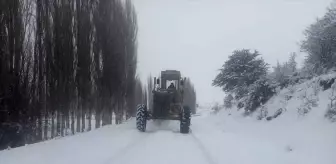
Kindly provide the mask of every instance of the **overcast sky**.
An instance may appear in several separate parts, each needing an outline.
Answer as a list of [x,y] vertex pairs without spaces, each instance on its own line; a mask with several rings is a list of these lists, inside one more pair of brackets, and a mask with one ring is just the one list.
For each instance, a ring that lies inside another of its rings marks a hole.
[[[236,49],[257,49],[262,55],[266,62],[272,65],[276,64],[277,60],[282,61],[287,60],[290,52],[299,52],[298,42],[303,38],[303,30],[317,18],[323,15],[332,0],[133,0],[137,11],[139,31],[138,36],[138,73],[144,82],[149,74],[157,76],[161,70],[170,69],[179,69],[184,76],[190,77],[195,86],[199,103],[210,103],[216,101],[222,102],[224,95],[220,88],[213,88],[211,84],[219,69],[231,53]],[[302,61],[304,54],[299,54],[298,60]]]

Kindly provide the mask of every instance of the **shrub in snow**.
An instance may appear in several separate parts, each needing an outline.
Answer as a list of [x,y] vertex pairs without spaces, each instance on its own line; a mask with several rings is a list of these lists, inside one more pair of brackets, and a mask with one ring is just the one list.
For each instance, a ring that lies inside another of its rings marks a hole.
[[247,100],[247,96],[244,97],[240,99],[236,99],[237,105],[237,107],[238,111],[246,106],[245,103],[246,105]]
[[247,99],[245,109],[246,111],[250,111],[252,112],[256,110],[261,104],[265,104],[276,92],[275,89],[276,87],[267,80],[268,79],[263,78],[258,80],[252,85],[251,84],[249,91],[250,91],[248,96]]
[[290,95],[285,95],[285,100],[287,101],[289,100],[294,96]]
[[299,84],[305,82],[307,80],[312,79],[310,77],[306,77],[299,75],[295,76],[292,77],[292,82],[295,84]]
[[289,86],[291,82],[289,78],[287,77],[283,77],[281,81],[278,85],[279,85],[281,89],[285,88]]
[[281,89],[279,86],[278,87],[277,86],[275,90],[276,94],[280,93]]
[[319,86],[318,81],[314,81],[312,85],[314,95],[317,96],[319,92],[321,89],[320,84]]
[[237,107],[238,110],[244,107],[245,106],[243,102],[238,102]]
[[283,110],[283,108],[278,109],[275,113],[274,112],[273,118],[276,118],[282,114]]
[[296,55],[296,53],[292,53],[290,56],[289,60],[281,64],[278,61],[277,66],[273,67],[273,72],[272,72],[269,74],[276,82],[281,89],[288,87],[290,85],[292,85],[300,82],[300,78],[297,68],[297,62],[295,61]]
[[290,97],[292,97],[287,95],[285,96],[285,100],[280,100],[279,103],[280,101],[280,106],[278,106],[284,109],[286,109],[286,108],[288,104],[288,100],[286,100]]
[[312,108],[313,107],[317,107],[318,105],[318,97],[315,95],[307,95],[307,92],[305,91],[302,96],[302,103],[298,109],[298,111],[299,115],[303,116],[310,112]]
[[290,76],[284,76],[284,77],[279,85],[280,88],[282,89],[286,87],[291,90],[293,94],[295,92],[295,88],[292,86],[296,86],[294,85],[304,82],[304,78],[297,75],[298,74],[294,74]]
[[295,93],[296,89],[293,85],[291,85],[286,89],[288,89],[290,94],[291,94]]
[[266,117],[266,120],[269,121],[276,118],[282,114],[283,110],[283,108],[279,108],[274,114],[275,115]]
[[320,86],[323,87],[323,90],[327,90],[327,89],[331,88],[332,84],[334,84],[335,80],[335,78],[331,78],[331,79],[324,80],[320,80]]
[[233,108],[232,107],[233,96],[231,94],[227,94],[229,95],[225,96],[224,101],[224,107],[227,109]]
[[245,110],[243,114],[241,114],[245,117],[250,116],[250,114],[253,112],[249,110]]
[[266,117],[267,122],[268,121],[270,121],[274,118],[271,116],[270,116]]
[[333,108],[329,105],[328,104],[328,109],[325,115],[325,117],[332,121],[332,122],[336,122],[336,111],[335,107]]
[[221,109],[220,105],[217,103],[215,103],[212,108],[213,113],[215,113],[215,114],[219,112]]
[[328,108],[326,113],[325,116],[327,118],[334,122],[336,121],[336,83],[334,83],[331,87],[331,92],[329,96],[330,103],[328,104]]
[[261,105],[258,116],[257,117],[258,120],[262,120],[263,118],[267,117],[268,113],[268,111],[265,105]]

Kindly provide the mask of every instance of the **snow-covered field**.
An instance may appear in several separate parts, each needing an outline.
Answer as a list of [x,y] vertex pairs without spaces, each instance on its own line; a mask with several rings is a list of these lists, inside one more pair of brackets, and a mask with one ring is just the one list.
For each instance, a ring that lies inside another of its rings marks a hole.
[[180,134],[178,122],[171,121],[159,123],[149,122],[148,131],[145,133],[141,133],[136,130],[134,120],[128,122],[120,125],[114,125],[89,132],[55,140],[48,141],[28,146],[0,152],[0,164],[72,164],[76,163],[85,164],[164,164],[224,164],[226,163],[235,164],[335,164],[336,162],[336,126],[326,121],[313,121],[308,119],[299,121],[286,121],[285,117],[274,120],[270,122],[262,121],[258,121],[254,118],[247,118],[242,116],[237,112],[231,112],[223,111],[216,115],[209,114],[210,110],[200,110],[201,116],[195,116],[192,121],[192,132],[186,135]]

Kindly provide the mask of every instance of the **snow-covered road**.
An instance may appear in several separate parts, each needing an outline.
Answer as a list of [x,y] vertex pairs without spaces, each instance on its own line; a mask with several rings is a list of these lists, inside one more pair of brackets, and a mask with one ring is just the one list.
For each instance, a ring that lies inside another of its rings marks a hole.
[[[275,123],[274,125],[262,123],[253,120],[243,119],[237,119],[233,117],[222,118],[222,116],[199,116],[193,118],[191,128],[192,130],[190,134],[179,134],[179,122],[170,121],[158,123],[150,121],[148,124],[147,132],[143,133],[136,131],[134,119],[119,126],[114,125],[89,132],[19,148],[0,152],[0,164],[94,164],[208,164],[302,164],[334,164],[336,160],[333,154],[335,151],[336,142],[331,138],[336,137],[334,132],[323,134],[318,133],[327,131],[315,131],[319,134],[300,140],[296,140],[301,137],[287,128],[275,127]],[[306,132],[301,136],[310,136],[314,131],[309,131],[309,129],[305,129],[301,132]],[[287,129],[288,134],[284,134],[283,129]]]
[[203,147],[199,145],[198,141],[193,137],[193,134],[187,135],[183,135],[167,130],[161,131],[153,131],[146,134],[140,137],[139,142],[133,142],[128,146],[108,161],[107,160],[106,164],[134,164],[138,163],[149,164],[181,164],[189,163],[198,164],[215,164],[212,159]]

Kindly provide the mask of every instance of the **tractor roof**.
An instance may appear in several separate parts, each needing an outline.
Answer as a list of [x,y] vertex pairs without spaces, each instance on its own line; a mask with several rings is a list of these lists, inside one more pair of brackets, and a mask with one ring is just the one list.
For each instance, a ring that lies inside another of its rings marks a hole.
[[161,71],[161,78],[168,80],[179,80],[181,78],[181,74],[180,71],[174,70],[167,70],[165,71]]

